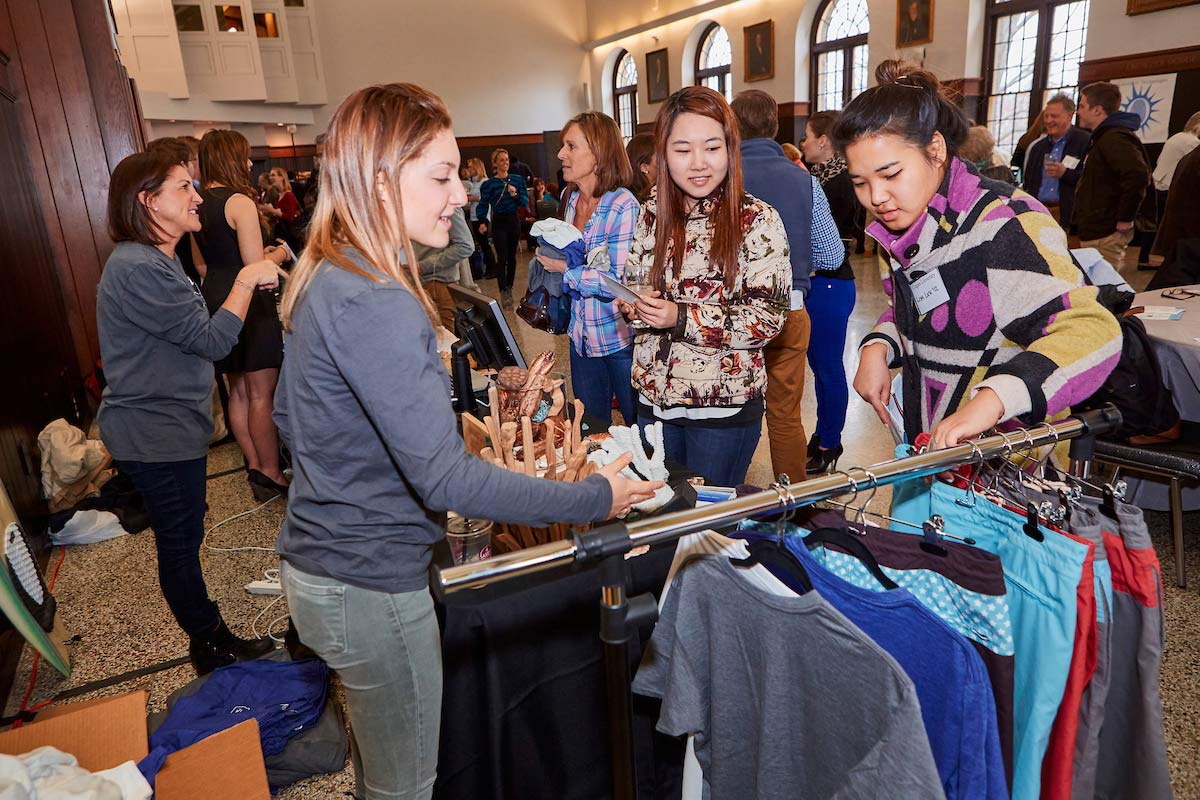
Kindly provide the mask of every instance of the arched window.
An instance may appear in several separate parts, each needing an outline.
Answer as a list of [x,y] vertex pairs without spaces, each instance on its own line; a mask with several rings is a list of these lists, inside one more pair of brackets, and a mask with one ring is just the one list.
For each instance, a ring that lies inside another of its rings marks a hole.
[[813,35],[811,74],[815,76],[812,95],[813,108],[817,111],[840,110],[855,96],[866,89],[868,73],[868,44],[869,22],[867,0],[826,0],[818,13]]
[[985,70],[987,77],[987,119],[1000,151],[1011,154],[1017,142],[1049,97],[1062,90],[1074,96],[1078,80],[1079,66],[1084,58],[1089,12],[1089,0],[989,0]]
[[732,61],[731,44],[727,33],[724,28],[714,22],[709,25],[702,35],[697,49],[696,70],[696,84],[709,87],[723,94],[727,100],[732,101],[731,68]]
[[638,97],[638,74],[635,58],[625,50],[618,58],[613,73],[613,115],[626,143],[635,134],[637,125]]

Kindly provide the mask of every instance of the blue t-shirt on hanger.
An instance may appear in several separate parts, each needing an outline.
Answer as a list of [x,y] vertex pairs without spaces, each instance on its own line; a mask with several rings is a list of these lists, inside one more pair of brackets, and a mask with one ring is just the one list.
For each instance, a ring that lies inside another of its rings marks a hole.
[[[806,568],[814,590],[898,661],[916,687],[924,725],[947,800],[1006,800],[1009,795],[1001,751],[994,699],[986,668],[973,646],[905,589],[876,592],[855,586],[826,569],[809,551],[799,535],[788,535],[786,546]],[[774,534],[774,525],[757,529],[746,525],[737,535],[748,538]],[[791,585],[788,575],[775,575],[796,592],[803,589]]]

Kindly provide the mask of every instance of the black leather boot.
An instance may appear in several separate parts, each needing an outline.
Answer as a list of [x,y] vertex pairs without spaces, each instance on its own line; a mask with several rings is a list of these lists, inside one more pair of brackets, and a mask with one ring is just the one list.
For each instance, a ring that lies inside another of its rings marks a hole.
[[808,449],[809,458],[806,464],[806,471],[809,476],[813,476],[823,474],[831,469],[836,469],[837,461],[843,453],[843,447],[841,445],[832,449],[823,449],[818,446]]
[[214,630],[207,634],[191,638],[189,649],[189,657],[198,675],[204,675],[220,667],[240,661],[257,658],[267,654],[274,648],[274,642],[268,637],[247,640],[237,637],[228,627],[222,618]]

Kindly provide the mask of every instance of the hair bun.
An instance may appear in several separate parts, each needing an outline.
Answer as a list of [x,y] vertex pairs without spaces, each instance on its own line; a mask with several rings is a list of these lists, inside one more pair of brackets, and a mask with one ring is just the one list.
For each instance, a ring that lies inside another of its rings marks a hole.
[[889,59],[880,63],[875,70],[876,81],[880,85],[890,84],[899,85],[905,85],[926,90],[935,94],[941,94],[942,90],[940,82],[934,74],[912,63],[897,59]]

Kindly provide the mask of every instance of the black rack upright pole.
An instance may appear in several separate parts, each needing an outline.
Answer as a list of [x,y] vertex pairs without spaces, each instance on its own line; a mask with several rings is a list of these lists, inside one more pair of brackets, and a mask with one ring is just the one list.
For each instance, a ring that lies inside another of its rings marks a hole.
[[636,780],[632,736],[632,719],[628,643],[630,633],[626,618],[629,604],[626,594],[623,556],[616,555],[605,558],[601,563],[600,572],[602,576],[600,634],[603,647],[608,723],[608,736],[614,800],[634,800],[636,796]]

